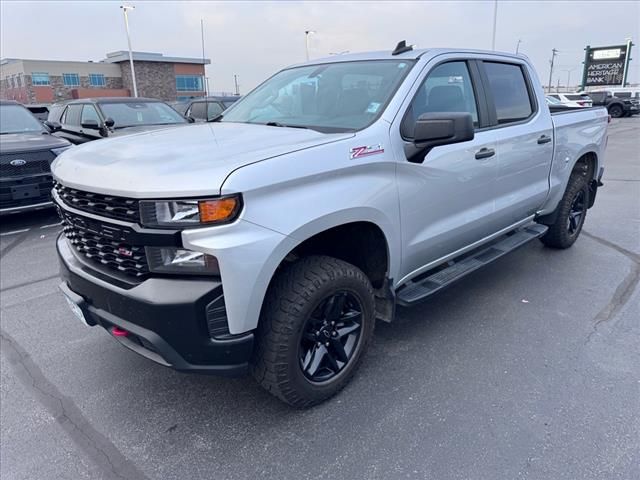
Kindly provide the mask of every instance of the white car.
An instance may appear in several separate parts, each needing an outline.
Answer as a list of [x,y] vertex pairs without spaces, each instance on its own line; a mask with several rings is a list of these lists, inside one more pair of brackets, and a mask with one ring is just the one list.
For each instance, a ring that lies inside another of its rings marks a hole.
[[546,96],[556,99],[563,105],[574,108],[592,107],[592,101],[589,96],[585,94],[571,93],[553,93]]

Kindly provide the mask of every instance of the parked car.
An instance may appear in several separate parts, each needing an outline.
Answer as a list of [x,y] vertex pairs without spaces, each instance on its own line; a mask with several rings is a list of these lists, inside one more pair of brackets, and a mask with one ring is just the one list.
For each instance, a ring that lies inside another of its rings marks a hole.
[[81,99],[59,104],[53,105],[50,110],[48,125],[55,130],[55,135],[66,139],[75,144],[79,144],[103,138],[159,129],[177,125],[187,124],[189,122],[165,103],[154,99],[124,97],[106,97],[104,98]]
[[124,346],[160,364],[184,371],[231,375],[251,371],[259,383],[275,396],[296,407],[306,407],[330,398],[348,383],[370,343],[376,319],[393,322],[396,304],[411,306],[536,237],[551,248],[566,249],[576,242],[603,175],[608,116],[604,108],[576,109],[550,114],[533,64],[522,55],[448,49],[415,50],[401,42],[394,51],[348,54],[312,61],[280,71],[232,106],[215,122],[120,138],[65,152],[54,165],[55,197],[65,226],[57,242],[63,280],[61,287],[75,315],[89,325],[99,325]]
[[0,100],[0,214],[14,213],[43,208],[51,206],[51,197],[52,181],[50,165],[57,155],[71,146],[68,141],[54,137],[32,113],[22,105],[13,101]]
[[619,118],[625,116],[630,116],[640,112],[640,107],[637,102],[635,102],[630,99],[615,97],[611,91],[592,91],[587,93],[592,100],[594,106],[602,106],[606,107],[610,115],[614,118]]
[[47,120],[49,112],[49,108],[48,104],[26,104],[25,106],[39,121],[43,122]]
[[574,108],[592,107],[592,101],[590,97],[585,94],[559,93],[551,93],[546,95],[557,100],[563,105]]
[[193,99],[189,101],[185,109],[184,114],[186,117],[194,119],[197,122],[207,121],[213,119],[235,103],[240,97],[236,96],[232,96],[230,97],[206,97],[197,99]]

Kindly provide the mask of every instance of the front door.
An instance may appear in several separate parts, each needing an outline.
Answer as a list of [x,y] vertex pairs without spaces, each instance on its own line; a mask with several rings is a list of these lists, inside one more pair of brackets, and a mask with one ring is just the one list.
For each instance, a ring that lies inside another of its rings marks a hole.
[[429,112],[470,112],[476,128],[475,138],[470,141],[436,147],[429,152],[421,163],[413,163],[401,158],[397,170],[402,231],[403,261],[399,282],[419,272],[429,263],[481,239],[493,232],[491,223],[494,212],[494,190],[497,167],[495,131],[481,129],[487,121],[484,100],[481,93],[479,76],[474,63],[461,60],[453,60],[431,68],[416,93],[399,126],[405,145],[411,143],[412,126],[421,114]]

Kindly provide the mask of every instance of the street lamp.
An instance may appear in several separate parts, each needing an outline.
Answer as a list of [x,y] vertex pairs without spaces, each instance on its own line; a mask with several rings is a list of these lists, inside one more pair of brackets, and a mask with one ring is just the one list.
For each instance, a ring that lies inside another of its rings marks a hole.
[[494,9],[493,22],[492,43],[492,50],[495,51],[496,36],[497,24],[498,2],[498,0],[494,0]]
[[309,61],[309,44],[308,42],[309,34],[315,34],[316,32],[317,31],[310,30],[306,30],[305,33],[305,44],[306,60]]
[[132,50],[129,29],[128,20],[128,16],[127,11],[135,9],[135,7],[130,5],[121,5],[120,7],[123,11],[126,32],[127,36],[129,55],[129,59],[131,71],[133,87],[134,97],[138,97],[137,86],[135,72],[134,67]]

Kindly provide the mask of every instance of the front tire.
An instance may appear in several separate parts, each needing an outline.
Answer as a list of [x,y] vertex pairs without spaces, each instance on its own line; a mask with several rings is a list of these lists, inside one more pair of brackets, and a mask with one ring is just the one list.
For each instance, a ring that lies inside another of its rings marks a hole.
[[567,188],[557,208],[557,215],[554,223],[550,225],[548,230],[540,239],[545,245],[552,248],[563,249],[571,247],[578,237],[580,233],[586,217],[589,200],[589,190],[588,183],[585,176],[581,173],[573,173],[570,178]]
[[609,108],[609,114],[614,118],[621,118],[624,114],[623,108],[619,105],[614,105]]
[[328,256],[310,256],[286,266],[278,273],[269,289],[262,312],[256,337],[256,347],[252,361],[252,374],[262,387],[291,406],[305,408],[318,404],[339,392],[351,379],[366,349],[373,332],[375,322],[373,289],[369,280],[361,270],[346,262]]

